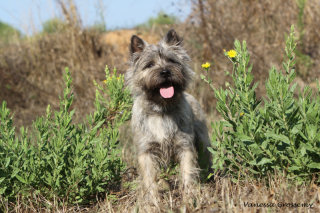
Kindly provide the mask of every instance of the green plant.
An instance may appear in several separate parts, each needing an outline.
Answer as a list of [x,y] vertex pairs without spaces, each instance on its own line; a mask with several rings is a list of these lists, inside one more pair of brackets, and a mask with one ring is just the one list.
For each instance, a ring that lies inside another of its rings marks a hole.
[[105,15],[105,8],[102,0],[99,0],[95,6],[96,8],[97,16],[98,16],[100,20],[96,21],[93,26],[90,27],[90,29],[95,30],[99,32],[106,32],[107,28],[106,27]]
[[157,16],[156,17],[152,17],[147,20],[147,22],[142,24],[138,25],[138,27],[146,28],[150,28],[154,26],[165,25],[171,25],[177,23],[178,20],[177,17],[173,16],[174,15],[169,15],[163,12],[159,12]]
[[297,21],[298,35],[298,45],[295,51],[296,57],[296,71],[298,75],[305,79],[307,78],[310,70],[312,66],[313,62],[312,58],[307,54],[305,54],[305,41],[304,37],[305,33],[305,19],[304,12],[307,2],[307,0],[296,0],[296,4],[297,4],[299,10],[298,13]]
[[89,30],[95,31],[101,33],[106,32],[107,29],[105,23],[101,22],[96,22],[87,29]]
[[5,43],[9,42],[13,40],[15,39],[13,38],[19,38],[21,35],[20,31],[9,25],[5,23],[0,21],[0,41],[4,42]]
[[67,24],[62,20],[58,18],[53,18],[46,21],[42,24],[42,32],[50,34],[53,33],[57,33],[62,31],[66,29]]
[[297,24],[299,35],[299,40],[302,41],[304,36],[304,27],[305,29],[304,22],[304,11],[306,6],[307,0],[296,0],[296,4],[297,4],[299,10],[298,13],[298,19]]
[[[130,117],[131,98],[128,91],[124,88],[123,75],[116,77],[116,69],[112,76],[106,67],[107,84],[98,87],[95,105],[95,112],[87,117],[87,122],[76,124],[72,121],[75,110],[70,108],[74,97],[71,86],[72,80],[67,69],[65,75],[65,87],[63,96],[60,100],[60,111],[53,112],[48,105],[46,115],[37,119],[33,124],[31,131],[22,127],[19,135],[15,133],[15,129],[10,112],[3,101],[0,113],[1,122],[0,127],[0,197],[7,202],[14,202],[20,197],[24,200],[40,196],[50,201],[60,201],[57,203],[87,203],[99,196],[117,189],[121,180],[121,172],[125,169],[120,157],[120,151],[118,147],[118,127]],[[46,207],[50,208],[49,202],[42,202]]]
[[226,53],[233,65],[232,77],[234,86],[229,85],[227,89],[217,89],[212,86],[212,80],[202,74],[202,79],[211,86],[217,99],[217,109],[221,114],[224,120],[213,123],[212,145],[213,169],[236,178],[249,176],[262,178],[275,173],[286,174],[290,178],[302,181],[307,181],[312,179],[319,184],[320,160],[320,96],[319,91],[314,97],[310,88],[305,88],[298,98],[294,98],[295,85],[293,81],[295,77],[295,57],[294,53],[296,46],[293,26],[290,34],[286,40],[286,60],[283,64],[284,75],[273,66],[269,72],[269,77],[266,83],[267,97],[263,99],[263,104],[256,98],[255,91],[257,84],[253,84],[252,66],[248,66],[250,57],[247,51],[245,40],[241,45],[239,41],[234,42],[236,55],[230,55]]

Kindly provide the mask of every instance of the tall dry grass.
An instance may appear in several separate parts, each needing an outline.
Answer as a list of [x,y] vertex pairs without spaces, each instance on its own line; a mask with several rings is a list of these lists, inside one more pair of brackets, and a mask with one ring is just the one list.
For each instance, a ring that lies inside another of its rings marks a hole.
[[[214,182],[199,185],[198,189],[194,192],[193,196],[183,199],[181,192],[178,188],[174,179],[170,187],[162,192],[162,198],[158,208],[145,201],[138,192],[137,188],[126,188],[119,192],[111,194],[104,200],[99,200],[96,204],[88,206],[73,206],[63,205],[47,201],[42,197],[35,197],[39,203],[43,203],[47,202],[47,207],[37,208],[35,201],[28,203],[17,202],[15,209],[11,212],[101,212],[108,212],[112,213],[121,212],[144,212],[148,213],[155,212],[189,212],[187,213],[196,212],[210,213],[219,212],[259,212],[263,213],[268,212],[297,212],[295,213],[306,212],[315,213],[320,211],[320,191],[318,186],[314,185],[298,185],[291,182],[281,176],[270,178],[268,182],[262,182],[258,180],[250,180],[234,182],[228,178],[216,178]],[[138,183],[134,181],[133,185]],[[30,203],[34,203],[33,207]]]
[[[225,81],[231,80],[224,75],[226,70],[232,70],[224,56],[223,49],[228,50],[232,48],[235,39],[247,41],[248,46],[251,56],[251,63],[253,63],[253,72],[256,81],[266,81],[268,70],[273,66],[279,67],[283,58],[283,52],[279,51],[284,49],[285,34],[288,34],[292,24],[296,25],[299,30],[298,34],[299,40],[297,56],[297,64],[298,82],[301,87],[309,83],[315,87],[315,79],[320,77],[320,5],[318,0],[298,0],[300,1],[290,0],[277,1],[269,0],[264,1],[246,0],[242,1],[238,0],[234,1],[212,0],[192,0],[192,12],[185,24],[178,28],[183,32],[187,48],[195,62],[194,68],[198,71],[202,62],[208,61],[214,64],[211,75],[216,86],[224,86]],[[215,101],[213,95],[206,92],[206,89],[202,89],[198,81],[195,88],[201,88],[195,91],[196,95],[201,98],[203,105],[209,110]],[[265,89],[262,82],[258,88],[258,96],[265,94]],[[306,2],[301,13],[299,13],[298,1]]]
[[66,25],[63,31],[52,33],[42,33],[28,37],[11,44],[0,46],[0,101],[6,100],[9,106],[16,114],[15,122],[19,126],[23,124],[28,125],[40,114],[44,113],[47,105],[49,104],[55,108],[58,108],[58,97],[62,94],[63,78],[63,72],[65,67],[69,67],[74,80],[75,98],[75,107],[79,109],[79,118],[93,108],[94,92],[93,80],[100,81],[104,80],[104,69],[107,64],[113,64],[123,72],[125,61],[116,57],[117,53],[113,47],[105,43],[102,39],[102,34],[97,31],[93,30],[84,29],[81,19],[77,12],[75,4],[71,1],[57,1],[63,13]]
[[[133,192],[119,197],[120,202],[108,200],[99,204],[97,208],[97,212],[262,212],[316,212],[320,211],[319,201],[320,197],[320,192],[318,187],[313,185],[309,186],[298,186],[288,182],[284,177],[271,178],[268,183],[252,180],[247,180],[243,182],[240,181],[236,183],[227,178],[217,178],[214,183],[202,184],[195,193],[192,198],[183,199],[180,191],[176,189],[170,189],[163,194],[163,198],[159,208],[157,208],[143,201],[143,199],[139,199],[137,193]],[[304,204],[312,204],[311,208],[310,207],[290,207],[290,205]],[[273,207],[264,207],[252,206],[257,205],[268,205]]]

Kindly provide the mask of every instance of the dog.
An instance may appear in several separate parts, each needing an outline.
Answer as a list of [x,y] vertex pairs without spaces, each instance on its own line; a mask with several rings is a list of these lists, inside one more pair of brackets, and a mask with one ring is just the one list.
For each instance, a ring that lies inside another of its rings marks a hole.
[[180,164],[181,185],[184,191],[190,190],[194,184],[198,182],[201,162],[205,167],[209,167],[210,161],[210,156],[208,149],[210,145],[204,113],[196,99],[185,91],[192,80],[194,73],[189,65],[190,59],[182,44],[182,38],[178,36],[175,30],[171,29],[158,44],[149,44],[134,34],[131,38],[130,48],[130,66],[125,75],[125,82],[130,91],[133,98],[133,103],[131,124],[133,135],[134,146],[136,146],[138,158],[139,172],[141,176],[143,188],[152,199],[156,200],[159,196],[157,181],[157,175],[161,166],[166,166],[172,160]]

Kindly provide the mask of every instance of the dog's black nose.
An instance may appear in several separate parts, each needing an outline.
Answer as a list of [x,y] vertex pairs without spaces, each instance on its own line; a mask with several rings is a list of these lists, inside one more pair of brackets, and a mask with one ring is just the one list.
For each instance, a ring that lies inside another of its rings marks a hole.
[[170,77],[171,76],[171,72],[168,70],[165,70],[161,71],[160,75],[163,77]]

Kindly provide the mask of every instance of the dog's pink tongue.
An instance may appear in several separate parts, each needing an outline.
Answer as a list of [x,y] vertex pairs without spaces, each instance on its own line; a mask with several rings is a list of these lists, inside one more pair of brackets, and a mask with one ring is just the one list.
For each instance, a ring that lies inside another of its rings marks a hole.
[[175,87],[171,86],[167,88],[160,88],[160,93],[163,98],[172,98],[174,94],[174,88]]

